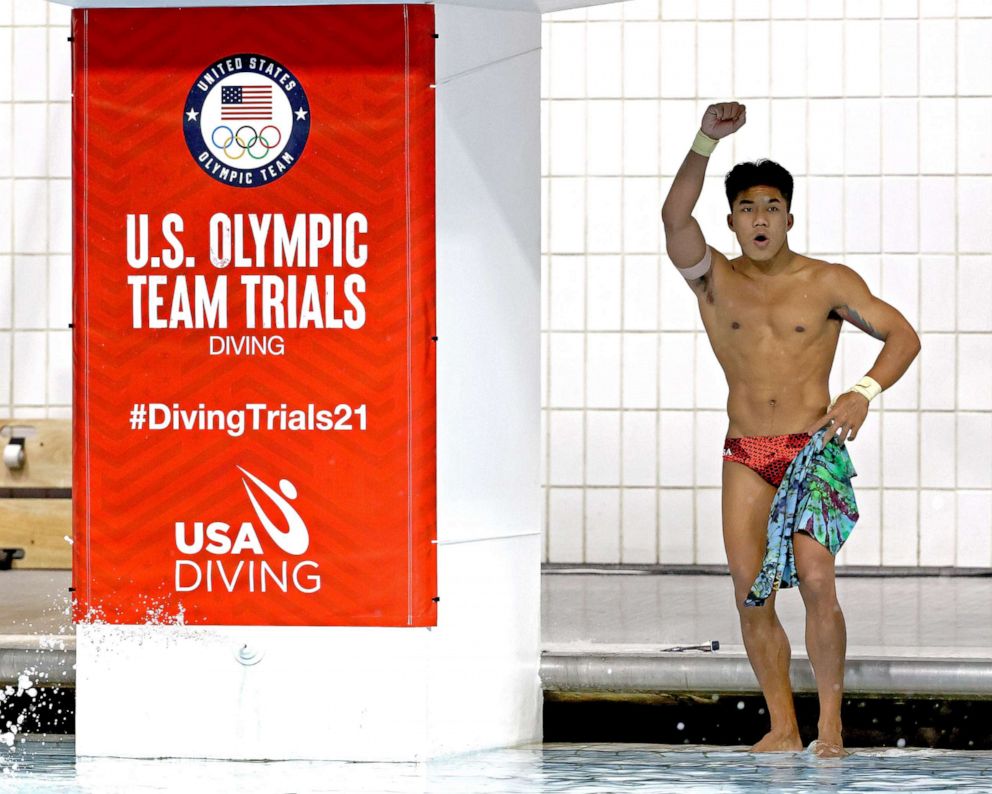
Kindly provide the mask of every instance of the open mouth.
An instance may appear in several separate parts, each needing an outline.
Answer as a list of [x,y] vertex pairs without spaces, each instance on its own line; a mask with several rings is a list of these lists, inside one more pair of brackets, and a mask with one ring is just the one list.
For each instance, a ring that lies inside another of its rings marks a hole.
[[755,244],[764,245],[769,241],[767,236],[763,235],[757,235],[754,239]]

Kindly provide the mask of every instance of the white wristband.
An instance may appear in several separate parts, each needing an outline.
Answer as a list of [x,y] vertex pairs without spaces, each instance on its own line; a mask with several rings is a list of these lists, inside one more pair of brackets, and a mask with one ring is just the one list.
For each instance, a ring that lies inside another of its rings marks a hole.
[[690,149],[702,156],[709,157],[716,147],[718,140],[706,135],[700,128]]
[[[863,395],[869,402],[882,392],[882,387],[871,377],[866,375],[856,384],[843,393],[853,392]],[[834,398],[828,407],[828,411],[832,409],[838,398]]]

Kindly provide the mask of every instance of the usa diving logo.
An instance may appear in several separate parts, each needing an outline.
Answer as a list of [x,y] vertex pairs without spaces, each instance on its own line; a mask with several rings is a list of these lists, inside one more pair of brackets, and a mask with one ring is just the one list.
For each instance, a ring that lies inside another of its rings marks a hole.
[[184,111],[184,135],[190,153],[203,171],[217,181],[236,187],[259,187],[279,179],[298,162],[308,139],[310,128],[310,106],[305,92],[297,77],[280,63],[259,54],[237,54],[220,59],[208,67],[198,76],[189,92]]

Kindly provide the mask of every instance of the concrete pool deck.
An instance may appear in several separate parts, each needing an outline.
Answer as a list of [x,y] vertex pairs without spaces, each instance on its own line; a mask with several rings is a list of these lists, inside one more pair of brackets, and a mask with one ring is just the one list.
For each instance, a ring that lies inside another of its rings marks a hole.
[[[759,691],[744,650],[730,579],[727,574],[665,573],[649,570],[568,569],[560,566],[547,569],[542,576],[542,678],[546,692],[618,696],[655,692],[680,693],[754,693]],[[992,698],[992,622],[987,614],[992,600],[992,576],[884,576],[841,573],[837,579],[838,596],[846,618],[848,637],[845,693],[862,695]],[[0,683],[11,683],[27,668],[39,672],[39,682],[63,685],[74,684],[75,636],[68,614],[69,571],[0,571]],[[776,596],[776,609],[792,643],[792,679],[795,692],[815,692],[815,683],[804,647],[805,615],[799,591],[785,589]],[[719,640],[719,651],[665,652],[667,647],[705,644]]]

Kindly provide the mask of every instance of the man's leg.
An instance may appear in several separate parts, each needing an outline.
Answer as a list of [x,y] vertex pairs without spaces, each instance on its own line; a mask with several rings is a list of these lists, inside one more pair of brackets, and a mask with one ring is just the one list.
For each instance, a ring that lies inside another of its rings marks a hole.
[[743,602],[760,570],[766,549],[768,516],[776,489],[752,470],[738,463],[724,461],[722,490],[723,534],[746,651],[768,706],[771,720],[771,731],[751,748],[755,751],[791,750],[802,749],[796,718],[789,674],[791,651],[787,636],[774,610],[775,593],[760,607],[744,607]]
[[805,533],[796,533],[793,539],[796,569],[800,582],[799,588],[806,608],[806,647],[815,675],[820,706],[817,747],[818,754],[843,755],[841,712],[846,646],[846,624],[836,595],[834,558],[825,547]]

